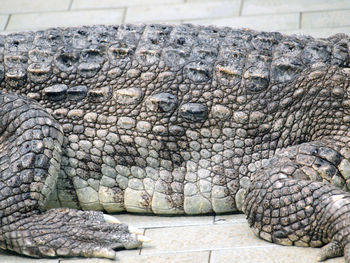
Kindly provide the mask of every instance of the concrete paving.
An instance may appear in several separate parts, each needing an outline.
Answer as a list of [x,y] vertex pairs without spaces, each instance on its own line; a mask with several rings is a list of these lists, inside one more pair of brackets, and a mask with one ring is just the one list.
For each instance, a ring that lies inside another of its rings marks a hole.
[[[0,262],[19,263],[63,263],[109,263],[113,262],[126,263],[242,263],[305,263],[316,262],[317,253],[321,250],[316,248],[286,247],[270,243],[257,238],[249,228],[244,215],[190,216],[169,217],[127,214],[115,215],[121,221],[144,230],[144,234],[154,240],[150,243],[144,244],[140,249],[128,250],[118,252],[118,257],[115,261],[104,259],[81,259],[77,258],[69,259],[35,260],[0,251]],[[330,263],[344,263],[344,258],[337,258],[326,261]]]
[[[0,31],[8,32],[39,29],[57,26],[73,26],[95,24],[118,24],[132,22],[190,23],[237,27],[246,27],[262,30],[310,34],[314,36],[325,37],[339,32],[350,33],[350,0],[292,0],[142,0],[10,0],[0,0]],[[311,248],[283,247],[260,240],[252,234],[243,215],[228,215],[185,217],[168,217],[122,214],[116,216],[122,221],[136,227],[144,229],[145,234],[153,239],[153,242],[135,250],[120,251],[115,262],[126,263],[132,262],[155,263],[161,262],[174,263],[229,263],[233,262],[242,263],[248,262],[261,263],[269,262],[288,263],[298,262],[303,263],[316,262],[316,257],[319,249]],[[115,261],[99,259],[64,259],[40,260],[27,258],[6,252],[0,250],[0,262],[13,263],[109,263]],[[330,263],[337,263],[344,262],[343,257],[326,261]]]

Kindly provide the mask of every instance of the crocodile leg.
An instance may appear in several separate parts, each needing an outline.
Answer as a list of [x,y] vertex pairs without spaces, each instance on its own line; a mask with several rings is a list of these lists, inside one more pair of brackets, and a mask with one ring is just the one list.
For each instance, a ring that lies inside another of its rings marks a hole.
[[81,211],[66,208],[54,209],[44,212],[48,198],[55,187],[60,168],[61,152],[61,147],[63,140],[63,133],[60,126],[40,105],[33,101],[15,94],[8,94],[0,93],[0,247],[34,257],[71,256],[98,257],[115,258],[114,248],[124,247],[129,248],[134,248],[141,245],[143,241],[148,241],[148,239],[139,234],[137,230],[131,229],[126,224],[121,224],[112,217],[96,211]]
[[346,192],[346,180],[347,174],[343,172],[347,169],[348,161],[335,150],[321,142],[312,142],[286,148],[278,152],[271,158],[266,166],[254,174],[251,184],[246,194],[243,210],[247,216],[249,225],[256,235],[268,241],[284,245],[309,246],[318,247],[329,244],[323,247],[319,256],[319,260],[345,255],[346,262],[350,263],[350,194]]

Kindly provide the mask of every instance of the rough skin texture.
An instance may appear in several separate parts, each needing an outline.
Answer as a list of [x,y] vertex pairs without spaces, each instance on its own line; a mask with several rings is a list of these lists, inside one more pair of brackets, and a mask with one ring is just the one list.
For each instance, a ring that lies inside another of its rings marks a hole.
[[321,252],[320,259],[343,255],[350,263],[350,195],[345,192],[350,188],[350,114],[350,98],[349,37],[341,34],[325,39],[317,39],[307,36],[286,36],[282,34],[189,25],[124,25],[53,29],[0,36],[0,244],[2,248],[37,257],[54,256],[91,256],[114,257],[112,248],[134,246],[138,241],[125,225],[106,222],[101,212],[78,210],[125,211],[161,214],[197,214],[245,211],[253,231],[263,239],[285,245],[320,246],[328,243]]

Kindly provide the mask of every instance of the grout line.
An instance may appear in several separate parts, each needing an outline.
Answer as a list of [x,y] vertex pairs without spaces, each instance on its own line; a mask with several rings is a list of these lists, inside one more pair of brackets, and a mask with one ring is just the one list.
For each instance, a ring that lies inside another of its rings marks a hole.
[[[241,224],[245,224],[248,222],[244,219],[240,220],[230,222],[220,223],[216,223],[216,221],[205,223],[200,224],[192,223],[194,224],[174,225],[164,225],[146,226],[138,226],[139,228],[150,229],[155,229],[172,228],[191,227],[198,227],[209,226],[216,225],[214,226],[225,225],[234,225]],[[219,220],[218,222],[220,222]]]
[[350,11],[350,9],[348,7],[344,7],[344,8],[326,9],[314,10],[301,10],[298,12],[307,13],[326,13],[330,12],[330,13],[334,12],[345,11]]
[[211,261],[212,251],[210,249],[209,254],[208,263],[212,262]]
[[194,248],[186,250],[168,250],[152,251],[148,251],[151,253],[141,254],[143,255],[147,255],[147,256],[151,255],[156,256],[156,255],[173,254],[183,253],[202,252],[206,252],[227,251],[236,250],[234,251],[245,249],[262,249],[275,248],[277,249],[282,247],[283,246],[273,243],[268,243],[267,241],[265,242],[269,244],[263,245],[251,245],[232,247],[227,247],[207,248]]
[[[143,243],[142,243],[140,248],[138,252],[138,255],[141,255],[141,252],[143,248]],[[146,236],[146,227],[143,231],[143,235]]]
[[5,30],[3,31],[7,30],[8,24],[9,26],[10,19],[12,15],[13,14],[9,14],[6,22],[3,30]]
[[[342,9],[338,8],[337,9],[325,10],[294,10],[296,11],[290,10],[286,10],[282,12],[273,12],[253,13],[249,13],[243,16],[262,16],[267,15],[265,16],[274,15],[280,15],[296,13],[322,13],[344,11],[350,11],[350,9],[346,8]],[[243,1],[245,0],[241,0]]]
[[302,20],[303,12],[299,12],[299,27],[297,28],[301,29],[302,25]]
[[121,20],[122,24],[125,24],[127,12],[128,7],[125,7],[123,13],[122,18],[122,22]]
[[68,11],[69,11],[73,10],[71,9],[73,4],[73,0],[71,0],[69,6],[68,7]]
[[279,16],[295,14],[298,14],[298,12],[286,12],[284,13],[278,13],[260,14],[252,14],[241,16],[222,16],[207,18],[200,18],[184,19],[185,21],[187,20],[196,21],[194,20],[199,20],[218,19],[224,19],[237,18],[254,17],[258,17],[256,18],[262,17]]
[[244,0],[241,0],[240,3],[239,13],[238,16],[242,16],[243,7],[244,3]]

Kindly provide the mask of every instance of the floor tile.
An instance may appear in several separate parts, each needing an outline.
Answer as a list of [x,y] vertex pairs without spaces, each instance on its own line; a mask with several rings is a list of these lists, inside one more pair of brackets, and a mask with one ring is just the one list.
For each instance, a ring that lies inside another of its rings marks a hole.
[[305,28],[297,30],[285,30],[281,31],[286,34],[305,34],[310,35],[314,37],[319,37],[323,38],[327,37],[340,33],[350,34],[350,25],[349,27],[345,27],[327,28]]
[[152,255],[143,255],[136,257],[122,257],[121,256],[117,263],[165,263],[163,262],[170,263],[205,263],[209,262],[209,251],[200,251],[202,252],[198,252],[176,253],[171,253]]
[[241,223],[245,223],[247,222],[246,215],[244,214],[229,214],[225,215],[216,215],[214,221],[215,224],[230,224]]
[[[209,261],[209,251],[194,252],[180,253],[167,253],[163,254],[151,255],[126,254],[122,252],[118,252],[116,262],[121,263],[164,263],[162,262],[171,263],[205,263]],[[114,261],[108,259],[62,259],[59,263],[110,263]]]
[[150,7],[131,7],[127,9],[126,18],[126,23],[139,22],[162,21],[173,20],[205,19],[206,18],[221,17],[236,16],[239,14],[239,10],[240,0],[235,0],[231,1],[219,2],[191,3],[168,5],[158,5]]
[[[123,259],[138,259],[140,256],[140,248],[136,249],[124,250],[121,250],[117,251],[117,255],[115,261],[119,262],[117,263],[124,262]],[[60,260],[60,263],[109,263],[113,262],[113,261],[109,259],[89,258],[68,258],[64,259],[64,258]]]
[[249,28],[257,30],[278,31],[280,30],[295,29],[299,28],[299,17],[300,17],[299,13],[291,13],[293,14],[275,15],[255,16],[251,16],[235,17],[214,19],[214,18],[210,19],[190,20],[184,20],[186,22],[203,25],[210,25],[227,26],[237,28]]
[[350,10],[338,10],[338,11],[316,12],[310,12],[302,13],[301,22],[301,28],[321,28],[321,29],[326,27],[328,28],[346,26],[350,26]]
[[0,14],[21,13],[37,12],[52,11],[59,11],[68,10],[70,3],[71,0],[31,0],[30,1],[26,0],[1,0]]
[[269,14],[280,13],[278,14],[286,13],[301,12],[308,11],[331,10],[350,8],[350,1],[346,0],[331,0],[333,1],[325,0],[295,0],[291,1],[283,0],[244,0],[242,10],[242,15],[263,14]]
[[93,0],[73,0],[72,7],[73,11],[75,9],[84,9],[105,8],[127,7],[134,6],[150,6],[162,4],[167,4],[182,3],[185,1],[183,0],[146,0],[148,1],[142,0],[117,0],[119,1],[111,0],[97,0],[99,1]]
[[59,263],[59,259],[37,259],[21,256],[14,253],[5,251],[0,249],[0,262],[7,263]]
[[81,25],[104,24],[121,24],[124,10],[122,9],[115,9],[113,10],[98,10],[80,11],[62,12],[42,13],[20,14],[16,14],[11,16],[7,27],[7,30],[11,31],[18,30],[35,29],[53,27],[62,26],[60,27],[76,26]]
[[263,247],[274,245],[256,237],[248,227],[247,223],[239,223],[235,224],[214,225],[202,226],[177,227],[171,228],[147,229],[146,228],[145,235],[151,238],[153,242],[148,244],[144,244],[143,248],[141,251],[141,255],[149,254],[171,252],[184,252],[189,251],[212,250],[239,247],[255,246],[253,247],[265,246]]
[[164,227],[181,226],[204,225],[213,224],[214,220],[214,216],[173,216],[175,217],[167,216],[142,215],[128,214],[113,215],[122,222],[138,228],[155,228]]
[[0,31],[5,29],[5,27],[7,23],[9,16],[7,15],[0,15]]
[[116,262],[118,261],[118,257],[116,260],[105,259],[93,258],[73,258],[69,259],[61,259],[59,263],[107,263]]
[[[211,256],[211,263],[253,263],[304,263],[317,262],[316,258],[318,253],[320,249],[314,248],[289,247],[279,246],[272,246],[274,247],[256,248],[243,248],[227,250],[220,250],[212,251]],[[325,262],[329,263],[343,263],[345,259],[341,258],[332,259]]]

